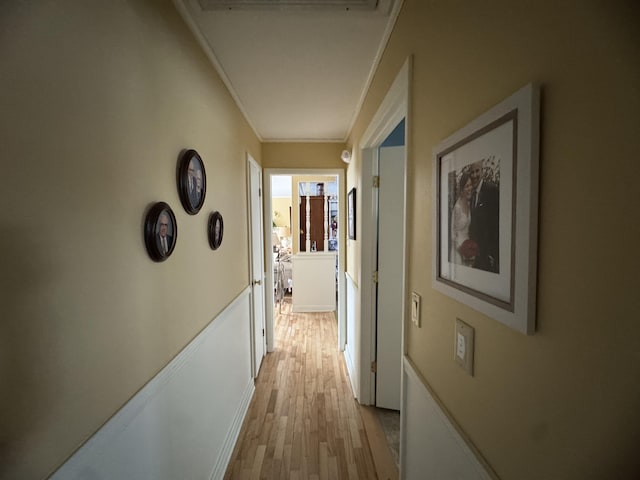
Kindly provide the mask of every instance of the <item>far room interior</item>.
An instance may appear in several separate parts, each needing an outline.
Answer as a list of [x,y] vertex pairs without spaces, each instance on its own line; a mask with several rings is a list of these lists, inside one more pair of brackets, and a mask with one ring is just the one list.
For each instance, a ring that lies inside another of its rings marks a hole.
[[273,299],[274,308],[281,312],[283,302],[291,303],[291,309],[296,312],[337,311],[338,287],[338,179],[336,175],[271,175],[271,218],[266,221],[271,224],[271,251],[273,263],[273,282],[274,286]]

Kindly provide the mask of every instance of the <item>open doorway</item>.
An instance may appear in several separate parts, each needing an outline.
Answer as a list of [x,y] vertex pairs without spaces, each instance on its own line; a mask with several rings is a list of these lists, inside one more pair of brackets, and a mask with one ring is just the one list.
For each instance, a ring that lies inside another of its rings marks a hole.
[[276,310],[281,313],[284,304],[290,306],[292,302],[293,284],[293,271],[292,258],[294,250],[293,245],[293,239],[295,231],[292,218],[293,202],[292,175],[273,175],[270,180],[271,184],[271,246],[267,254],[272,256],[273,262],[274,302]]
[[376,345],[374,353],[376,365],[374,406],[391,410],[400,411],[402,365],[402,357],[403,288],[401,280],[404,276],[404,232],[405,210],[404,200],[405,192],[405,123],[404,118],[378,149],[376,170],[379,181],[374,195],[377,224],[376,270],[378,274],[378,281],[375,287],[376,291],[374,312],[375,324],[374,332]]
[[344,203],[344,174],[343,170],[277,169],[265,169],[265,224],[271,227],[271,231],[267,230],[266,261],[266,311],[267,351],[273,351],[275,347],[274,324],[274,315],[284,303],[293,312],[310,312],[335,311],[338,325],[338,349],[344,350],[345,335],[344,304],[344,221],[342,212]]
[[[361,248],[360,317],[360,332],[354,350],[359,352],[359,361],[362,366],[358,371],[359,401],[365,405],[381,406],[399,412],[399,460],[402,465],[405,426],[402,412],[405,407],[403,373],[406,306],[406,247],[407,217],[406,213],[408,166],[406,145],[411,144],[408,134],[411,130],[408,115],[411,57],[402,67],[361,139],[360,145],[361,163],[360,178],[362,206],[361,219],[362,242]],[[393,139],[395,133],[402,133],[400,143]],[[398,420],[398,415],[394,414],[394,425]],[[386,258],[380,254],[393,254]],[[384,329],[391,328],[392,334]],[[388,342],[393,337],[393,345]]]

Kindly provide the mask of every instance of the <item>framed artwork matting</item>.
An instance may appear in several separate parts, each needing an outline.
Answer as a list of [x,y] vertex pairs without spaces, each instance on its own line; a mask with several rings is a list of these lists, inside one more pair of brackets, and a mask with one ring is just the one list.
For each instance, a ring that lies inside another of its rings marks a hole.
[[437,145],[433,153],[434,228],[433,285],[435,289],[525,334],[533,334],[535,330],[538,199],[539,118],[540,91],[537,86],[529,84]]

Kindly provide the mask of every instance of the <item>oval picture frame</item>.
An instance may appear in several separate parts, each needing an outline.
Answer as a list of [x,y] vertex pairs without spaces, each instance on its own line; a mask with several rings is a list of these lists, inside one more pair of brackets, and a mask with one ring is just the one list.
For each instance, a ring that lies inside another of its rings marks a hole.
[[223,238],[224,228],[223,217],[217,210],[210,215],[208,225],[208,233],[209,245],[213,250],[217,250],[220,246],[222,242]]
[[161,262],[167,259],[172,253],[175,247],[177,238],[177,222],[174,214],[170,206],[164,202],[156,202],[149,210],[145,218],[144,229],[144,238],[147,251],[151,259],[157,262]]
[[179,196],[184,209],[191,215],[197,214],[203,206],[206,195],[206,174],[203,160],[195,150],[190,149],[185,151],[179,156],[177,167],[177,184]]

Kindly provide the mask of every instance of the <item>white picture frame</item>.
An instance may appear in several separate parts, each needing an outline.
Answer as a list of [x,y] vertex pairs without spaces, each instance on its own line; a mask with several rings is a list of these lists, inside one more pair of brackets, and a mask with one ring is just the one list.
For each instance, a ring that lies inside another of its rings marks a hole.
[[438,144],[433,151],[434,230],[433,253],[433,288],[522,333],[531,334],[535,332],[537,261],[540,88],[530,83]]

